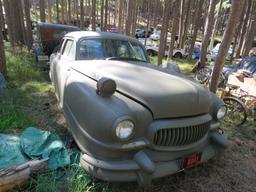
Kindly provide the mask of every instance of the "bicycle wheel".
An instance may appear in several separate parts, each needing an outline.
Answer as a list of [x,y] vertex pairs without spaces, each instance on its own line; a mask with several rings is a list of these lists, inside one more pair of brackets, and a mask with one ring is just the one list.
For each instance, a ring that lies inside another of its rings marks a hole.
[[247,118],[246,106],[242,101],[235,97],[224,97],[223,100],[227,107],[227,114],[225,118],[224,119],[225,122],[228,123],[239,125],[244,124]]
[[252,95],[244,95],[238,98],[245,104],[247,111],[248,114],[253,116],[255,120],[256,118],[256,113],[255,115],[256,109],[256,97]]
[[207,67],[204,67],[196,71],[195,76],[195,80],[201,84],[204,84],[205,83],[210,79],[211,75],[211,71],[212,71],[211,69]]

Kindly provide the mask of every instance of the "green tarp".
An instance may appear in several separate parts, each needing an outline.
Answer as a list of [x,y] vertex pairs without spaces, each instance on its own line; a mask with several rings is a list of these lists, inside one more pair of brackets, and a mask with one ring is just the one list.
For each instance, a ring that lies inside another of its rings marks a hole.
[[21,164],[26,162],[30,159],[48,159],[48,166],[50,169],[54,169],[68,165],[70,162],[70,157],[67,150],[62,142],[58,136],[47,131],[40,130],[36,128],[30,127],[25,129],[23,133],[21,134],[20,138],[15,136],[0,134],[0,168],[7,168],[13,165]]

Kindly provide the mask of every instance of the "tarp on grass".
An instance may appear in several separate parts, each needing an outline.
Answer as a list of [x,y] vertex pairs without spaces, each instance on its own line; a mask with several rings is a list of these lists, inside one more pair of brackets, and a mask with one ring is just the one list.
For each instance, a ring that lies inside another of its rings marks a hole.
[[15,136],[0,134],[0,168],[7,168],[11,166],[21,164],[26,162],[31,159],[48,159],[48,166],[50,169],[54,169],[68,165],[70,162],[70,157],[67,150],[62,142],[58,136],[47,131],[45,131],[32,127],[30,127],[25,129],[23,133],[21,134],[20,138]]

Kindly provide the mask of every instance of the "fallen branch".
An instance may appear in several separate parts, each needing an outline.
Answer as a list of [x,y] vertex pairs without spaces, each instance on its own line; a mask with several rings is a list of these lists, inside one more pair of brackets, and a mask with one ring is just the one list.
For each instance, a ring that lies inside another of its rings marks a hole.
[[44,159],[42,160],[32,160],[26,163],[8,168],[4,169],[0,169],[0,192],[4,192],[9,190],[17,186],[19,186],[25,183],[28,179],[31,173],[34,173],[47,168],[47,163],[45,162],[49,159]]

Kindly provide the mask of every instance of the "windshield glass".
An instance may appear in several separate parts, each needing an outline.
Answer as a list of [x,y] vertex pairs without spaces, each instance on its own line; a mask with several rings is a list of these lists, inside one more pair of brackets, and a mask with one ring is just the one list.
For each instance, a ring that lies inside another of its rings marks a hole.
[[136,43],[123,40],[107,39],[85,39],[79,42],[79,60],[84,60],[103,59],[114,58],[118,59],[118,58],[122,59],[123,58],[135,60],[147,61],[147,59],[146,55],[142,46]]

